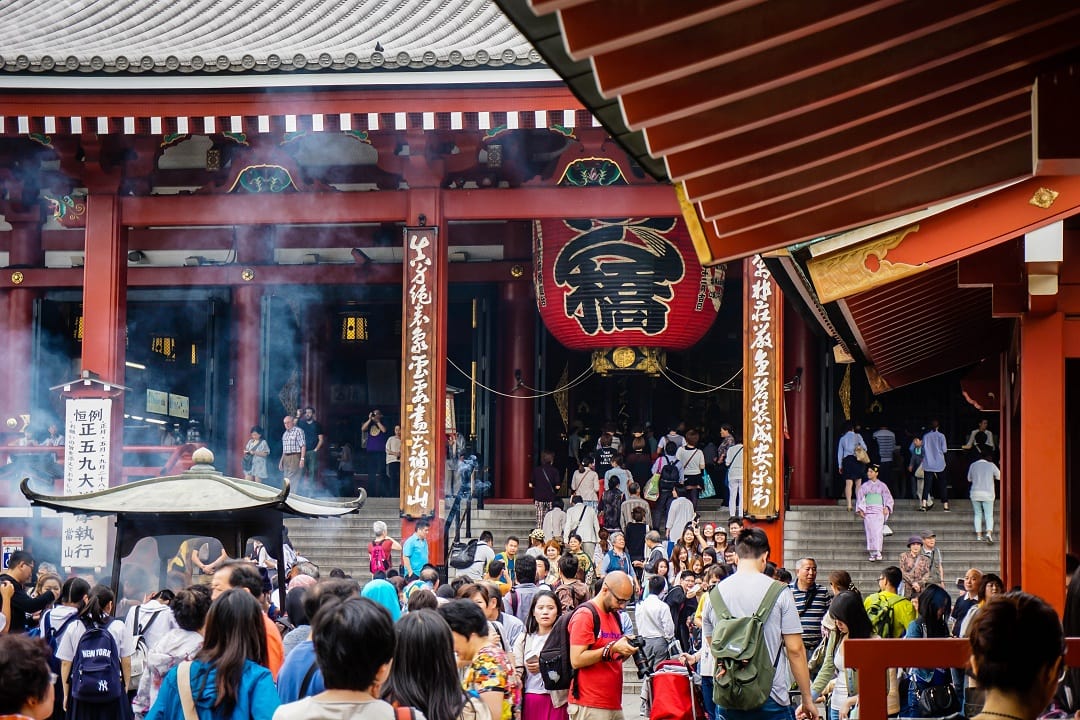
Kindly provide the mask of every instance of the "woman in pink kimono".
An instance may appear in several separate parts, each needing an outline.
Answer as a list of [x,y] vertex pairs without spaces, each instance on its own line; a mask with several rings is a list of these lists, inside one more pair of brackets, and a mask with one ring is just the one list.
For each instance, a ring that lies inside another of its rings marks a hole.
[[857,492],[856,513],[863,518],[867,544],[868,560],[873,562],[882,560],[883,528],[894,507],[894,501],[888,486],[878,478],[879,466],[872,463],[866,469],[867,480],[860,485]]

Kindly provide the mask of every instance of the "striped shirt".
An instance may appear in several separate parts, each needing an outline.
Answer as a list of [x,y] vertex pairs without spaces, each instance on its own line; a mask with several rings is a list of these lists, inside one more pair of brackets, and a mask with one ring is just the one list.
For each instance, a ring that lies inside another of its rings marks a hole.
[[881,428],[873,433],[873,437],[878,446],[879,462],[892,462],[896,446],[896,438],[894,433],[890,430],[886,428]]
[[[798,612],[802,626],[802,638],[808,654],[822,641],[822,622],[831,602],[832,597],[824,587],[816,583],[805,591],[800,589],[796,580],[789,585],[794,596],[796,608]],[[813,589],[813,596],[809,603],[807,599]]]
[[303,451],[305,447],[306,438],[304,432],[298,427],[294,426],[285,430],[282,436],[282,450],[283,454],[290,454],[299,453]]

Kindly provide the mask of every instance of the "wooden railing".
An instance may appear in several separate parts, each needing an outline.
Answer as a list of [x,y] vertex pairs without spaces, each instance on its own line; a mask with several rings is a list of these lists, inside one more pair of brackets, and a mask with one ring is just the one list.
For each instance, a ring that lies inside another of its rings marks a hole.
[[[858,669],[860,720],[887,720],[887,670],[891,668],[910,667],[924,668],[945,667],[961,668],[967,666],[971,653],[971,646],[967,639],[852,639],[845,642],[844,653],[846,666]],[[1068,638],[1067,643],[1066,661],[1069,666],[1080,666],[1080,638]]]

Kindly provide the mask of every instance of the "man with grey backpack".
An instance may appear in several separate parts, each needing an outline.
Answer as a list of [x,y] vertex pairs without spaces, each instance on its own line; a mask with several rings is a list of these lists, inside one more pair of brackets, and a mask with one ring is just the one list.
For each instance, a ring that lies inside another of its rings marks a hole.
[[[734,541],[738,564],[735,574],[718,583],[706,597],[702,612],[703,637],[711,639],[710,651],[716,659],[713,688],[717,720],[782,719],[818,720],[818,712],[810,697],[810,680],[800,618],[791,590],[764,574],[770,548],[767,536],[759,527],[741,530]],[[792,711],[789,691],[793,677],[803,700],[796,712]]]

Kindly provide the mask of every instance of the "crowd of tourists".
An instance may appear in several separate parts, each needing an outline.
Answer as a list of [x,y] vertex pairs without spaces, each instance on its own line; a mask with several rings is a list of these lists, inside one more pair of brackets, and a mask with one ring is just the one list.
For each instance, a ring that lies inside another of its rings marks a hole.
[[[769,561],[769,540],[761,528],[740,526],[685,533],[677,541],[698,560],[711,547],[724,559],[670,573],[661,565],[621,564],[614,540],[601,556],[575,541],[553,558],[539,528],[521,553],[513,537],[496,553],[489,543],[478,543],[468,566],[448,583],[426,562],[403,574],[403,546],[425,541],[426,527],[400,545],[383,532],[368,548],[376,575],[363,585],[336,570],[325,580],[310,562],[300,562],[283,592],[275,592],[254,560],[225,561],[204,584],[154,592],[121,614],[112,590],[77,577],[34,584],[35,559],[23,550],[12,554],[4,573],[0,647],[0,718],[141,718],[159,720],[363,718],[373,720],[621,720],[623,711],[623,662],[632,659],[644,681],[641,714],[674,719],[699,696],[707,719],[819,717],[821,703],[831,720],[857,717],[860,678],[844,660],[848,639],[967,637],[973,654],[967,674],[947,667],[888,670],[888,712],[906,717],[940,717],[960,712],[989,719],[1071,715],[1078,710],[1076,672],[1064,673],[1062,625],[1054,611],[1036,597],[1005,590],[1001,577],[969,570],[958,599],[929,579],[916,591],[897,565],[883,568],[876,592],[863,595],[843,569],[831,572],[827,586],[817,584],[817,562],[802,557],[792,576]],[[1070,584],[1064,627],[1080,623],[1080,573]],[[680,670],[681,691],[652,681]]]

